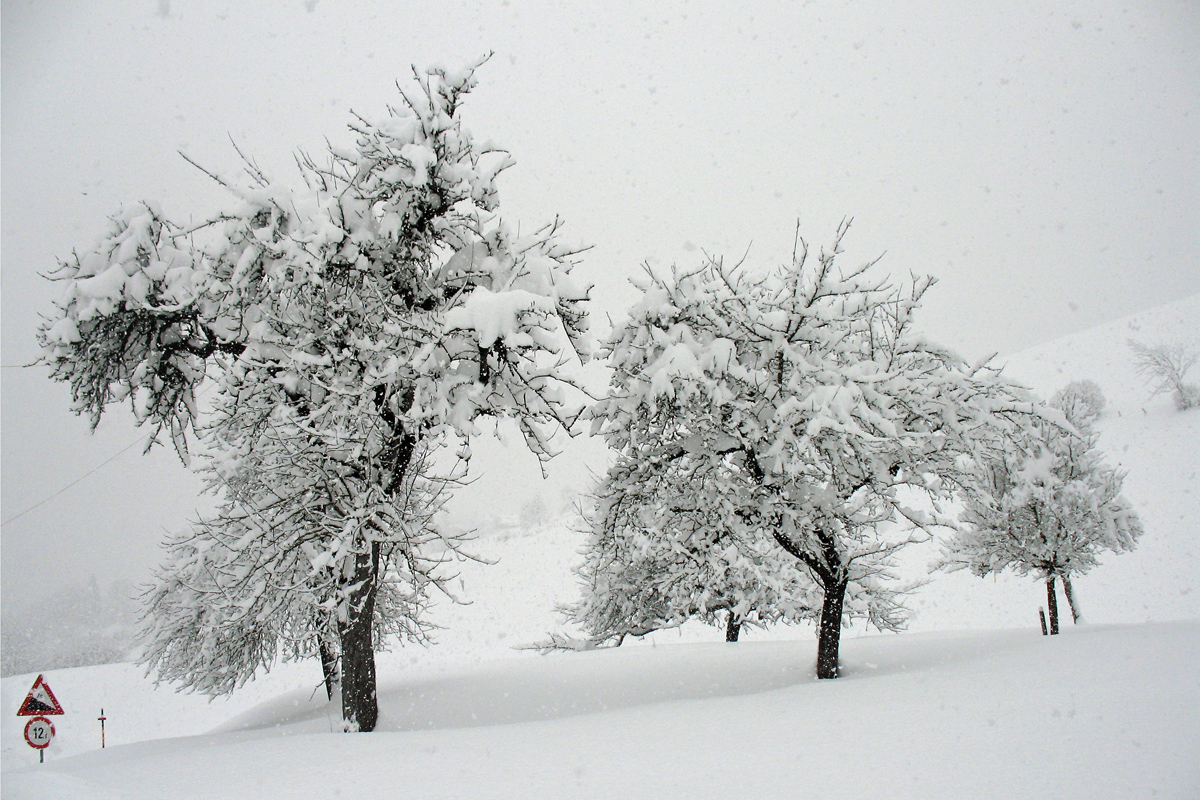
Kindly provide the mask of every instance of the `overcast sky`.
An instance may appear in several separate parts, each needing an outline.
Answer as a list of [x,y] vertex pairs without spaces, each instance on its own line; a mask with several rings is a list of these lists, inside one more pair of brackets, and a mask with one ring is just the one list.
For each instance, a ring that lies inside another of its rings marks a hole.
[[[38,355],[32,332],[57,290],[40,276],[74,248],[87,246],[121,202],[155,198],[176,222],[205,218],[225,202],[220,189],[178,157],[179,150],[217,172],[237,172],[231,137],[273,176],[288,176],[293,152],[351,140],[344,128],[350,108],[370,114],[398,101],[394,81],[409,79],[411,64],[457,66],[494,51],[464,112],[469,129],[511,150],[518,164],[500,179],[503,216],[525,228],[562,216],[568,239],[591,246],[580,272],[594,283],[599,332],[634,299],[625,279],[642,264],[696,263],[707,251],[769,267],[789,257],[796,220],[813,244],[827,242],[842,216],[854,216],[846,263],[886,254],[881,266],[895,274],[930,273],[940,278],[918,320],[929,335],[969,356],[1010,352],[1200,291],[1200,9],[1196,2],[1067,2],[547,3],[119,0],[115,2],[4,2],[2,24],[2,435],[3,603],[27,601],[63,580],[145,576],[162,533],[204,506],[194,480],[165,449],[141,458],[137,432],[124,409],[115,409],[93,437],[44,368],[19,369]],[[533,458],[515,448],[480,447],[479,480],[455,505],[461,521],[514,513],[539,494],[553,507],[564,492],[585,487],[586,465],[603,462],[598,445],[575,444],[542,483]]]

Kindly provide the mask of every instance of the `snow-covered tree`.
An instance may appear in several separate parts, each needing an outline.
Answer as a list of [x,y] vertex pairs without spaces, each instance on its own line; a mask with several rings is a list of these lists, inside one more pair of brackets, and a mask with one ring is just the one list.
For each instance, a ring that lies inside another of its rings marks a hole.
[[[496,176],[513,162],[504,151],[478,146],[460,122],[460,104],[475,82],[474,68],[415,72],[415,86],[401,88],[402,105],[375,119],[355,117],[351,147],[330,146],[323,160],[300,154],[298,186],[271,179],[246,158],[247,182],[219,179],[238,200],[230,211],[187,230],[168,221],[154,203],[129,204],[112,218],[108,232],[91,249],[60,265],[64,293],[38,333],[54,378],[70,384],[75,410],[96,424],[112,402],[128,400],[139,422],[168,438],[185,461],[193,450],[203,455],[206,478],[223,499],[219,514],[169,542],[169,558],[150,597],[167,621],[148,625],[150,662],[207,691],[228,691],[254,662],[269,663],[276,644],[294,647],[335,630],[341,661],[343,719],[349,730],[372,730],[376,719],[373,641],[375,631],[421,635],[420,613],[434,562],[455,545],[435,535],[422,512],[428,496],[412,486],[414,460],[445,442],[458,441],[462,455],[481,415],[513,417],[536,456],[549,458],[553,433],[572,424],[581,409],[565,370],[572,359],[587,359],[585,286],[570,276],[575,251],[557,243],[557,223],[517,239],[498,218]],[[187,608],[194,609],[198,647],[229,680],[198,672],[191,654],[158,640],[178,633]],[[207,381],[215,390],[200,403],[198,387]]]
[[[935,503],[964,483],[966,462],[1002,428],[1016,424],[1032,409],[1019,390],[982,366],[973,367],[911,333],[911,316],[932,279],[902,288],[874,275],[873,262],[843,275],[834,267],[848,223],[841,225],[832,249],[811,260],[801,239],[791,265],[763,274],[710,259],[696,268],[662,275],[650,271],[641,283],[642,297],[603,348],[613,372],[609,393],[592,408],[595,429],[605,437],[629,475],[610,473],[597,514],[592,550],[604,550],[604,534],[691,536],[681,513],[640,486],[644,476],[668,476],[680,495],[711,481],[711,502],[722,510],[699,520],[701,526],[720,523],[739,537],[753,533],[792,558],[821,588],[817,675],[837,677],[839,644],[848,590],[881,627],[894,627],[900,617],[885,589],[890,556],[898,549],[926,535],[923,529],[940,521]],[[614,506],[635,525],[606,524]],[[613,571],[591,567],[584,578]],[[655,547],[665,553],[676,544]]]
[[1182,411],[1200,405],[1200,386],[1184,382],[1186,374],[1200,359],[1200,350],[1179,343],[1148,346],[1130,338],[1127,343],[1133,351],[1135,369],[1152,387],[1151,397],[1166,393],[1170,394],[1177,408]]
[[716,458],[697,465],[684,458],[661,460],[631,458],[623,452],[608,471],[592,498],[591,527],[584,562],[577,570],[583,588],[581,599],[564,609],[568,619],[581,627],[587,637],[581,642],[562,637],[551,641],[569,647],[619,645],[627,635],[641,636],[660,629],[676,627],[693,618],[725,626],[727,641],[737,641],[742,625],[761,626],[781,621],[794,622],[813,618],[820,603],[818,590],[808,575],[776,545],[747,529],[742,516],[753,502],[747,485],[728,474],[729,466]]
[[1083,619],[1071,578],[1089,572],[1104,551],[1123,552],[1133,549],[1142,530],[1138,516],[1120,493],[1124,476],[1105,464],[1097,445],[1099,435],[1093,424],[1099,412],[1094,384],[1076,381],[1055,396],[1050,407],[1062,413],[1061,422],[1039,417],[1031,427],[1010,432],[1006,449],[976,464],[976,492],[969,494],[962,515],[963,527],[945,546],[944,563],[947,569],[968,569],[980,577],[1010,569],[1021,575],[1032,574],[1046,582],[1051,633],[1059,632],[1055,580],[1060,577],[1076,623]]

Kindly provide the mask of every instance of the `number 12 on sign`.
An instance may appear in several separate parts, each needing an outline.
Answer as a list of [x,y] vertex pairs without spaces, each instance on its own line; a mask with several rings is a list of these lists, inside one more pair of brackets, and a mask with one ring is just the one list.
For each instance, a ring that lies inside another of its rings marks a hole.
[[44,716],[36,716],[28,720],[24,730],[24,736],[28,744],[39,751],[39,761],[44,763],[44,751],[50,744],[55,734],[54,724]]

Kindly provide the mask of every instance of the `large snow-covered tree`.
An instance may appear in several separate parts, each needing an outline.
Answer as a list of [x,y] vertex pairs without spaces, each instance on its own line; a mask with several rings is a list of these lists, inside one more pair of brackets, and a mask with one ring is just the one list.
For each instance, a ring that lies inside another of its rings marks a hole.
[[[836,678],[848,588],[866,604],[876,588],[876,621],[893,625],[897,614],[883,588],[891,555],[942,520],[935,504],[966,484],[966,465],[1002,428],[1020,424],[1031,408],[1022,391],[982,366],[974,366],[912,334],[912,314],[932,280],[923,278],[904,288],[875,273],[873,262],[843,274],[834,265],[849,223],[842,224],[831,249],[812,259],[799,237],[792,264],[769,272],[756,272],[710,259],[693,269],[647,274],[640,286],[644,295],[603,346],[613,373],[608,394],[592,408],[594,425],[633,473],[679,472],[677,487],[708,472],[727,487],[714,495],[737,506],[721,518],[770,541],[810,575],[821,591],[817,675]],[[667,513],[656,495],[641,492],[638,481],[610,475],[607,504],[627,503],[644,508],[648,518]],[[647,536],[658,530],[643,524]]]
[[1124,475],[1105,464],[1097,445],[1099,434],[1093,423],[1104,405],[1097,386],[1087,380],[1069,384],[1051,400],[1050,408],[1062,414],[1060,422],[1043,413],[1031,427],[1010,431],[1005,448],[977,463],[973,479],[978,489],[968,495],[962,514],[962,527],[945,545],[944,562],[947,569],[967,569],[982,577],[1009,569],[1021,575],[1032,574],[1046,582],[1051,633],[1059,629],[1055,582],[1060,577],[1076,623],[1082,618],[1071,577],[1091,571],[1105,551],[1118,553],[1132,550],[1142,532],[1141,520],[1121,492]]
[[[112,217],[108,232],[93,247],[59,266],[64,293],[38,331],[53,378],[70,384],[75,410],[96,424],[112,403],[127,400],[139,422],[171,441],[183,459],[199,452],[207,481],[222,497],[219,512],[173,540],[150,603],[167,622],[148,625],[150,663],[205,690],[228,691],[254,662],[268,663],[281,643],[335,633],[342,666],[342,707],[347,730],[372,730],[376,720],[373,638],[377,632],[419,633],[421,598],[433,577],[433,563],[454,547],[428,526],[426,490],[415,484],[414,462],[445,442],[458,442],[463,454],[482,414],[513,418],[536,456],[549,458],[554,431],[571,426],[581,407],[565,372],[571,360],[588,358],[584,302],[588,288],[570,275],[576,252],[558,243],[555,224],[518,238],[498,218],[496,176],[513,162],[505,152],[477,144],[460,122],[461,102],[475,84],[474,68],[416,72],[414,85],[401,87],[401,105],[376,118],[354,117],[354,144],[296,158],[302,180],[293,186],[270,178],[246,158],[247,181],[221,180],[237,200],[232,209],[198,226],[176,226],[152,203],[132,203]],[[198,650],[190,654],[160,640],[177,633],[191,608]],[[192,658],[214,659],[206,675]],[[208,382],[213,391],[201,399],[198,387]]]

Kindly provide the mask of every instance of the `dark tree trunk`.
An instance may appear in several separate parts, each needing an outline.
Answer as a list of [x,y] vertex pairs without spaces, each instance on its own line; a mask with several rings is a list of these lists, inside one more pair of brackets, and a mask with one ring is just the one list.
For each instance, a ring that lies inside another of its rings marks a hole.
[[1050,635],[1055,635],[1059,634],[1059,622],[1056,591],[1055,588],[1055,576],[1051,575],[1046,579],[1048,612],[1050,627]]
[[338,672],[338,658],[322,634],[318,634],[318,647],[324,681],[327,691],[328,700],[333,700],[334,691],[341,681]]
[[741,621],[731,610],[727,616],[726,635],[726,642],[738,642],[740,634]]
[[372,636],[372,628],[376,591],[375,574],[378,562],[378,544],[374,544],[370,555],[358,554],[356,561],[354,588],[349,597],[348,619],[339,625],[342,656],[342,705],[344,726],[347,731],[369,732],[373,730],[378,718],[375,665]]
[[[343,722],[346,731],[373,732],[378,719],[377,687],[373,643],[373,624],[381,551],[380,543],[373,542],[369,553],[357,553],[352,587],[348,599],[347,619],[339,624],[341,644],[341,678]],[[392,474],[384,490],[392,496],[401,489],[418,443],[417,437],[406,431],[395,413],[388,395],[388,387],[381,385],[375,389],[375,403],[388,430],[384,451],[379,456],[381,465]],[[412,385],[397,387],[395,403],[401,412],[407,411],[414,403],[415,389]]]
[[[844,597],[848,584],[848,579],[841,567],[834,569],[828,565],[841,565],[841,556],[836,545],[836,536],[825,529],[819,527],[817,531],[822,551],[820,559],[809,552],[801,549],[779,530],[772,531],[773,538],[786,551],[807,566],[822,583],[824,595],[818,634],[817,678],[822,679],[833,679],[838,677],[840,637],[843,613]],[[761,480],[762,470],[755,465],[754,473]],[[754,455],[748,452],[748,460]]]
[[833,679],[838,677],[840,636],[842,623],[844,597],[848,582],[844,580],[826,584],[824,588],[824,596],[819,626],[818,643],[817,674],[818,679]]
[[1071,611],[1074,624],[1083,624],[1082,617],[1070,578],[1063,574],[1062,579],[1065,594]]

